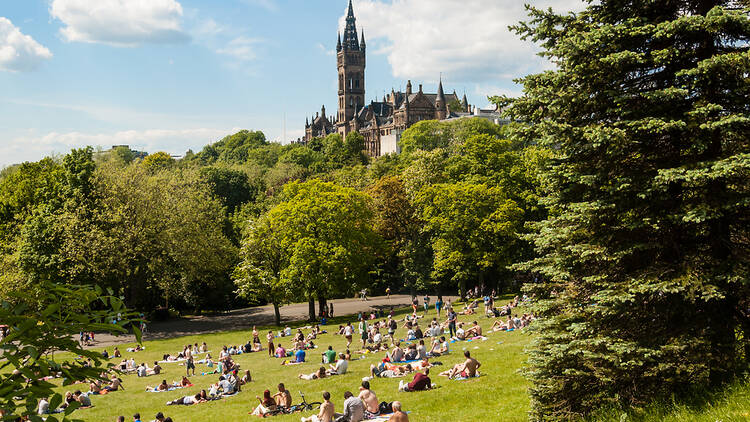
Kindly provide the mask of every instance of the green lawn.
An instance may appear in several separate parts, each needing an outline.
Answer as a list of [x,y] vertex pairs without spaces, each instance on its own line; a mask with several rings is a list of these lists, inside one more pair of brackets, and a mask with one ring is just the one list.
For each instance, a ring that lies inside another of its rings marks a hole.
[[[275,392],[277,383],[283,382],[292,393],[295,404],[300,401],[298,391],[304,392],[308,401],[320,401],[322,390],[331,392],[337,411],[341,409],[344,391],[349,390],[356,394],[362,377],[369,375],[369,365],[381,360],[384,353],[368,354],[363,359],[350,362],[348,374],[315,381],[303,381],[296,378],[300,372],[310,373],[320,366],[320,355],[330,343],[336,351],[344,351],[345,339],[330,332],[336,331],[341,318],[336,323],[325,327],[330,333],[318,337],[319,348],[308,352],[308,363],[294,366],[280,366],[281,360],[269,358],[266,351],[236,356],[235,360],[245,369],[250,369],[254,380],[240,394],[223,400],[190,406],[165,406],[166,402],[207,388],[219,378],[215,375],[189,377],[196,387],[163,393],[146,393],[145,385],[155,385],[165,377],[170,384],[184,374],[185,368],[175,363],[162,364],[165,370],[163,375],[141,378],[131,374],[123,377],[126,390],[103,396],[92,396],[93,408],[76,411],[74,417],[89,421],[114,421],[116,416],[124,415],[129,422],[135,412],[140,412],[144,420],[150,421],[159,410],[179,422],[230,421],[255,420],[248,414],[257,404],[256,395],[261,395],[265,388]],[[401,401],[412,421],[527,421],[529,406],[527,392],[528,383],[518,372],[525,358],[523,351],[531,338],[522,331],[491,333],[487,341],[451,343],[452,354],[436,359],[445,365],[433,369],[432,379],[439,387],[435,390],[417,393],[402,393],[397,391],[399,379],[373,379],[370,384],[380,401]],[[700,422],[750,421],[750,387],[738,385],[713,397],[710,404],[695,408],[679,405],[653,406],[622,419],[619,412],[608,413],[597,420]],[[165,353],[177,353],[186,344],[206,342],[215,358],[223,345],[242,344],[250,338],[251,327],[240,327],[238,331],[149,342],[145,342],[146,350],[138,353],[123,353],[124,359],[134,355],[137,362],[147,362],[149,367]],[[463,349],[468,349],[482,364],[480,379],[466,381],[450,381],[436,374],[461,361]],[[279,421],[299,421],[300,414],[272,418]],[[476,318],[486,331],[492,320]],[[74,386],[60,387],[59,392],[72,391]],[[476,316],[461,316],[461,321],[471,321]],[[401,327],[396,333],[401,339],[406,333]],[[197,374],[207,369],[197,364]],[[121,345],[121,351],[133,345]]]
[[[188,394],[194,394],[217,381],[218,375],[199,376],[207,367],[197,364],[197,376],[190,378],[196,387],[163,393],[149,393],[144,391],[146,385],[157,385],[164,377],[170,383],[184,374],[185,368],[175,363],[161,364],[165,370],[163,375],[139,378],[135,375],[125,375],[123,379],[126,390],[103,396],[91,396],[94,408],[75,411],[74,417],[89,421],[113,421],[117,415],[124,415],[128,421],[135,412],[140,412],[144,420],[151,420],[158,410],[178,421],[209,421],[217,417],[227,421],[250,420],[256,419],[248,414],[258,403],[255,397],[267,389],[275,392],[277,383],[283,382],[293,394],[294,403],[300,402],[299,391],[304,393],[308,401],[320,401],[323,390],[331,392],[333,401],[339,411],[343,402],[343,394],[347,389],[356,394],[362,378],[369,375],[369,367],[383,358],[383,353],[364,355],[363,359],[350,362],[348,374],[314,381],[302,381],[297,377],[300,372],[310,373],[320,366],[320,354],[331,344],[336,351],[345,351],[345,338],[329,333],[337,330],[338,324],[324,327],[330,332],[318,337],[318,349],[308,351],[308,363],[292,366],[281,366],[281,360],[269,358],[266,351],[235,356],[235,360],[243,369],[250,369],[254,380],[240,394],[223,400],[190,406],[165,406],[166,402]],[[416,421],[495,421],[501,414],[504,421],[527,421],[528,402],[526,394],[527,383],[517,372],[524,358],[522,351],[530,339],[524,332],[490,334],[488,341],[460,342],[451,344],[451,354],[435,359],[445,364],[435,368],[431,377],[439,389],[417,393],[402,393],[397,391],[399,379],[373,379],[370,385],[381,401],[402,401],[405,411],[410,411],[410,419]],[[239,327],[239,331],[145,342],[146,350],[136,353],[123,352],[129,345],[122,345],[123,358],[134,356],[137,362],[147,362],[149,367],[165,353],[177,353],[186,344],[206,342],[215,359],[222,345],[242,344],[250,339],[252,327]],[[449,381],[436,373],[462,361],[464,347],[482,363],[481,378],[468,381]],[[279,421],[299,421],[300,414],[272,418]],[[479,322],[486,330],[492,323],[485,318]],[[75,385],[58,389],[62,392],[74,390]],[[399,328],[396,335],[403,338],[406,330]],[[462,317],[462,321],[472,321],[471,317]],[[352,343],[352,352],[359,347]]]

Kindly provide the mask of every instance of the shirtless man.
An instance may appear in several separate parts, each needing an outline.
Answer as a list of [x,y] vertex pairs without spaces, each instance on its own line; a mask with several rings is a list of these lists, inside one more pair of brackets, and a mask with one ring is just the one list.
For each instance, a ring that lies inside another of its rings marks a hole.
[[365,415],[375,416],[379,414],[379,403],[376,394],[370,390],[370,386],[369,381],[362,381],[360,389],[359,397],[365,405]]
[[330,401],[330,393],[325,390],[322,394],[324,401],[320,408],[318,415],[313,415],[307,418],[301,418],[301,422],[331,422],[334,414],[334,405]]
[[392,406],[393,413],[387,422],[409,422],[408,415],[402,411],[401,407],[401,403],[398,401],[394,401],[391,406]]
[[457,376],[464,378],[470,378],[476,376],[477,370],[482,365],[478,361],[470,356],[470,352],[468,350],[463,353],[467,360],[464,363],[455,365],[450,371],[445,371],[439,375],[448,376],[448,378],[453,378]]
[[465,331],[466,335],[465,333],[466,338],[481,337],[482,335],[482,330],[481,326],[478,325],[477,321],[473,321],[473,326]]
[[284,384],[280,383],[278,387],[279,392],[273,395],[273,399],[274,399],[278,407],[284,407],[289,408],[292,404],[292,398],[290,392],[286,390]]

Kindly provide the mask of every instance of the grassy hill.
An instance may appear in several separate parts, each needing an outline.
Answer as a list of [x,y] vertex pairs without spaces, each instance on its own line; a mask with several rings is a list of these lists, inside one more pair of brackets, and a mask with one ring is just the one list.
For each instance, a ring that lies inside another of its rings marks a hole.
[[[206,389],[218,380],[218,375],[199,375],[208,370],[204,365],[197,365],[197,375],[190,378],[195,387],[162,393],[146,393],[144,387],[157,385],[164,377],[169,382],[179,380],[186,368],[176,363],[165,363],[163,375],[139,378],[135,375],[123,376],[125,390],[102,396],[92,396],[93,408],[75,411],[74,417],[87,421],[110,421],[123,414],[128,421],[138,411],[144,420],[151,420],[159,410],[179,422],[200,422],[218,419],[230,421],[254,420],[248,413],[259,403],[255,397],[267,389],[275,393],[278,382],[283,382],[292,393],[294,403],[300,402],[299,391],[304,393],[308,401],[320,401],[322,391],[330,391],[337,411],[342,408],[343,393],[347,390],[357,393],[362,377],[369,375],[370,365],[380,361],[384,353],[368,354],[350,363],[348,374],[314,381],[298,380],[298,374],[314,372],[320,365],[321,353],[331,344],[336,351],[344,351],[346,343],[343,337],[333,334],[346,316],[325,327],[329,331],[317,339],[318,349],[308,351],[308,363],[282,367],[280,359],[269,358],[266,351],[235,356],[242,369],[250,369],[253,379],[238,395],[218,401],[190,406],[166,406],[165,402]],[[528,421],[529,400],[527,393],[528,383],[519,373],[525,358],[523,351],[530,341],[530,335],[522,331],[490,333],[486,341],[459,342],[451,344],[451,354],[433,360],[444,363],[434,369],[431,378],[438,388],[428,392],[406,393],[396,391],[400,379],[373,379],[370,384],[380,401],[401,401],[412,421]],[[721,394],[711,396],[710,404],[700,406],[672,405],[655,405],[623,416],[620,411],[602,414],[597,420],[660,421],[750,421],[750,387],[738,385]],[[134,357],[137,362],[147,362],[150,366],[166,353],[176,354],[187,344],[206,342],[215,358],[223,345],[238,345],[247,342],[251,336],[252,327],[237,327],[238,331],[145,342],[146,350],[136,353],[125,353],[126,344],[120,347],[124,358]],[[436,374],[460,362],[465,348],[482,363],[482,377],[467,381],[450,381]],[[475,319],[487,330],[493,321],[480,316],[461,316],[460,321],[470,322]],[[298,421],[301,414],[273,417],[279,421]],[[399,328],[396,336],[403,338],[406,330]],[[75,390],[72,386],[59,388],[60,392]],[[359,348],[353,342],[351,352]],[[260,331],[264,340],[266,332]],[[433,309],[429,319],[435,316]]]

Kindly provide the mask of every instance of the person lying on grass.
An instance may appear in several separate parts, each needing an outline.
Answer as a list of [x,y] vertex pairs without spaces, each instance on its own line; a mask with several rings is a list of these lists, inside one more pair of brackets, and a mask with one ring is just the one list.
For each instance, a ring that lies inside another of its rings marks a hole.
[[318,370],[313,373],[309,374],[299,374],[298,378],[300,379],[307,380],[313,380],[318,379],[325,378],[327,374],[325,367],[321,366]]
[[412,364],[408,364],[404,366],[395,365],[390,363],[385,362],[381,362],[379,365],[370,365],[370,373],[372,377],[389,378],[393,378],[405,376],[407,374],[413,372]]
[[466,359],[463,363],[455,365],[451,370],[445,371],[439,374],[441,376],[446,376],[450,379],[459,378],[468,378],[475,377],[478,369],[482,364],[475,359],[471,357],[469,350],[463,352]]
[[399,386],[399,391],[409,392],[420,391],[424,391],[432,388],[432,383],[429,377],[429,368],[425,368],[424,373],[419,372],[415,373],[413,380],[411,382],[407,383],[403,380],[400,381]]
[[154,387],[146,386],[146,391],[162,392],[167,391],[171,388],[175,386],[167,384],[167,382],[165,378],[158,386]]
[[300,422],[332,422],[333,418],[335,412],[334,405],[330,400],[330,393],[326,391],[322,392],[323,399],[323,403],[322,403],[318,414],[306,418],[302,417]]
[[190,395],[182,397],[173,401],[170,401],[166,403],[167,406],[172,405],[190,405],[194,404],[207,402],[208,400],[205,390],[202,390],[201,393],[194,395]]

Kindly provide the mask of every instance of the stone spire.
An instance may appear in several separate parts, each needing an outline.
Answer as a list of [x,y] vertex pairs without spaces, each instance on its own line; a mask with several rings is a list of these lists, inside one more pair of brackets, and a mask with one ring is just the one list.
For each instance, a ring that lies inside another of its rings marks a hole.
[[437,120],[442,120],[446,118],[448,109],[444,92],[442,84],[442,78],[440,78],[435,106],[436,110],[436,116]]
[[464,92],[461,104],[464,111],[465,112],[470,112],[469,107],[468,101],[465,92]]
[[336,50],[337,52],[341,51],[342,47],[341,37],[340,30],[338,33],[338,37]]
[[446,101],[442,84],[442,78],[440,78],[437,95],[436,102],[437,103],[439,102],[445,105]]
[[352,1],[349,1],[348,13],[346,19],[346,25],[344,34],[343,45],[343,49],[348,50],[360,50],[356,26],[356,19],[354,16]]
[[406,92],[407,96],[412,94],[412,85],[410,80],[408,80],[407,83],[406,88]]
[[362,28],[361,33],[361,39],[360,48],[363,52],[366,48],[366,45],[365,40],[364,31]]

